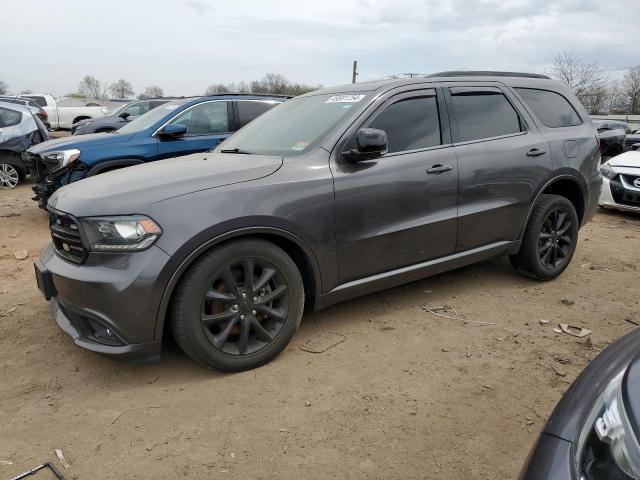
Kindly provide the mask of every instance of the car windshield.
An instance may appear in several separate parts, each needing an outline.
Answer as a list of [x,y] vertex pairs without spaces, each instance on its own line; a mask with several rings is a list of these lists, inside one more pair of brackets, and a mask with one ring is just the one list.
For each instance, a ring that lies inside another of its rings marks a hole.
[[139,132],[149,128],[182,105],[183,102],[168,102],[138,117],[122,127],[115,132],[117,134],[130,134]]
[[336,126],[341,120],[349,115],[354,115],[366,102],[367,92],[359,92],[352,94],[330,94],[306,96],[290,100],[276,107],[257,118],[228,139],[214,151],[230,151],[287,156],[291,156],[303,154],[321,142]]
[[131,103],[126,103],[124,104],[118,109],[113,113],[110,115],[117,116],[130,106],[134,105],[136,103],[134,102],[129,102]]

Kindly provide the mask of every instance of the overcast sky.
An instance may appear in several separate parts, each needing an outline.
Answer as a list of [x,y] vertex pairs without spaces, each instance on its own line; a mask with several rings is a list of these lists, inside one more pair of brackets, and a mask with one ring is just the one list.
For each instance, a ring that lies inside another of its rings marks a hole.
[[565,49],[604,67],[626,67],[640,63],[640,28],[637,22],[638,0],[448,0],[290,0],[282,1],[236,0],[231,1],[197,0],[1,0],[0,29],[0,79],[8,83],[12,93],[24,88],[59,95],[75,91],[80,78],[88,73],[109,84],[122,77],[130,81],[138,94],[150,83],[162,86],[166,95],[199,95],[212,83],[255,79],[267,72],[279,72],[294,81],[327,86],[351,82],[352,60],[359,61],[359,81],[408,72],[426,73],[454,69],[479,69],[547,72],[555,55]]

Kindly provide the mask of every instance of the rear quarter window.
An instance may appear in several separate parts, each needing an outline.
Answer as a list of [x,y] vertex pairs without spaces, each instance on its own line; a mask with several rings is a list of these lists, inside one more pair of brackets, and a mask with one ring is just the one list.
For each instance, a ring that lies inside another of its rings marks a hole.
[[546,127],[555,128],[574,126],[582,125],[582,121],[573,107],[565,97],[555,92],[544,90],[528,88],[514,88],[533,111],[538,118]]
[[20,124],[22,119],[22,114],[19,112],[5,108],[0,107],[0,128],[4,128],[14,126]]
[[237,122],[237,126],[239,129],[253,120],[278,104],[274,102],[258,101],[236,101],[238,115]]

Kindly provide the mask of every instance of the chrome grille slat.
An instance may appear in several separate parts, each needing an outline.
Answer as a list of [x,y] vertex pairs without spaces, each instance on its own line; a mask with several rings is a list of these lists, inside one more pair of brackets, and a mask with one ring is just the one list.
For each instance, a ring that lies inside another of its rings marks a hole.
[[85,260],[88,252],[84,245],[80,231],[77,222],[73,217],[53,211],[50,211],[50,231],[54,246],[58,254],[62,257],[74,263],[82,264]]

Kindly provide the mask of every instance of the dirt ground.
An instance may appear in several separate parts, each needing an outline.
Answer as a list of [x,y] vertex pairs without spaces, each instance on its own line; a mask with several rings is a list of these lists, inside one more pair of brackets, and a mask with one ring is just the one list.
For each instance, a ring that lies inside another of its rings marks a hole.
[[[35,207],[28,184],[13,190],[0,193],[0,478],[8,478],[48,459],[57,464],[67,478],[90,479],[154,478],[307,479],[379,478],[390,479],[504,479],[516,477],[536,436],[568,385],[600,350],[635,326],[626,319],[639,322],[640,216],[602,211],[581,232],[578,250],[568,270],[553,283],[538,283],[515,274],[504,257],[341,304],[315,315],[307,315],[291,345],[275,361],[259,369],[238,374],[222,374],[200,368],[169,344],[160,363],[138,366],[119,363],[79,349],[56,326],[34,282],[32,262],[49,239],[45,213]],[[298,347],[308,339],[327,331],[346,335],[346,341],[322,354],[306,353]],[[593,348],[580,339],[552,331],[560,321],[592,329]],[[420,304],[435,307],[452,304],[465,319],[495,324],[485,325],[438,317],[422,310]],[[53,450],[60,449],[71,466],[64,470]],[[28,258],[17,261],[13,253],[27,248]]]

